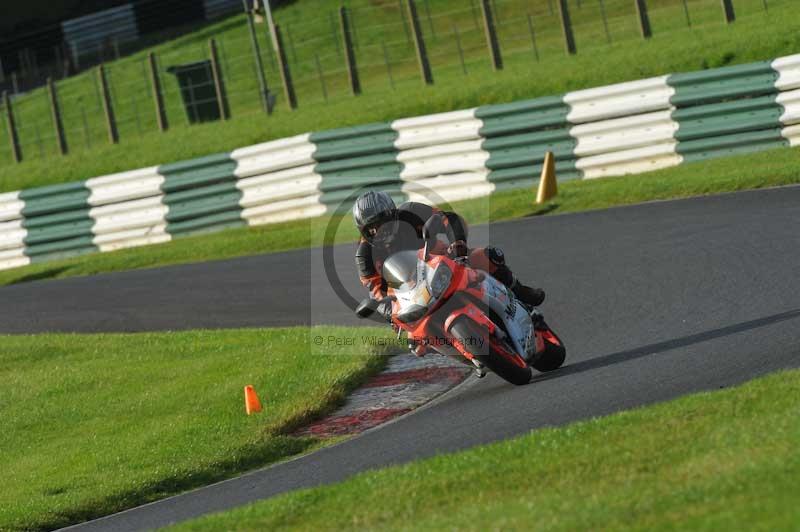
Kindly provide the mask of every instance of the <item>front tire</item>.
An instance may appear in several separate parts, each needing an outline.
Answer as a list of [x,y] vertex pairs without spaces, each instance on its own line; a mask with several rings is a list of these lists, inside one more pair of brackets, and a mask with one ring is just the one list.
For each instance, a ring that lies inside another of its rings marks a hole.
[[531,366],[539,372],[548,372],[560,368],[564,363],[566,356],[566,351],[561,339],[549,328],[543,331],[544,337],[545,351]]
[[488,331],[470,319],[463,316],[455,322],[450,329],[451,334],[464,345],[480,345],[484,346],[480,353],[472,353],[479,361],[503,379],[515,385],[524,385],[529,383],[532,377],[532,370],[527,365],[523,368],[513,363],[500,353],[490,338]]

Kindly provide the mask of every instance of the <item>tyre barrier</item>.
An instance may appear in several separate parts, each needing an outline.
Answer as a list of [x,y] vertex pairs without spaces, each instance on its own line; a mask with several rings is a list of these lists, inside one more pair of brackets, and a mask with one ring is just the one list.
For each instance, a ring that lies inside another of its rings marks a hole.
[[68,183],[0,194],[0,270],[75,255],[166,242],[177,236],[241,226],[266,224],[319,216],[345,205],[355,189],[368,185],[388,191],[398,200],[448,202],[490,195],[493,191],[534,186],[540,174],[545,152],[554,152],[558,180],[585,179],[644,172],[695,161],[785,146],[800,146],[800,54],[768,61],[646,79],[548,97],[300,135],[241,148],[231,152]]

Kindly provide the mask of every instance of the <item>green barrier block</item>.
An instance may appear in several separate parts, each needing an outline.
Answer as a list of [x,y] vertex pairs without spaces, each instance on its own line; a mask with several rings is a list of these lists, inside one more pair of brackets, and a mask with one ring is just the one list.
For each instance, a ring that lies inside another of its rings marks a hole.
[[334,161],[356,157],[384,153],[397,153],[394,143],[399,133],[392,129],[390,124],[380,123],[348,128],[344,128],[310,134],[309,140],[317,146],[313,156],[314,160],[318,162]]
[[26,249],[26,255],[30,257],[32,263],[44,262],[53,260],[57,260],[90,253],[97,251],[97,247],[93,245],[91,238],[85,237],[80,237],[44,244],[34,245]]
[[679,153],[683,156],[684,162],[691,162],[726,156],[736,155],[789,146],[789,141],[782,137],[780,127],[766,130],[754,131],[716,137],[698,139],[679,143]]
[[80,248],[81,253],[96,251],[92,243],[93,236],[92,229],[94,222],[89,215],[90,208],[88,201],[91,192],[86,186],[85,181],[80,181],[30,189],[21,191],[20,196],[25,202],[22,214],[24,219],[22,225],[28,230],[24,241],[26,245],[25,254],[32,258],[36,255],[40,260],[42,255],[50,256],[54,253],[61,254],[65,252],[72,253],[76,248]]
[[246,221],[241,218],[240,210],[236,209],[204,216],[198,217],[176,222],[172,222],[167,225],[171,228],[171,234],[178,236],[185,236],[197,234],[210,233],[232,228],[247,226]]
[[568,105],[563,102],[563,96],[541,98],[506,104],[482,106],[476,109],[475,116],[482,120],[484,124],[479,131],[482,137],[487,138],[555,128],[562,128],[568,124],[566,117],[570,110]]
[[[200,158],[160,166],[158,170],[165,178],[161,188],[165,195],[162,202],[170,207],[165,217],[167,221],[166,231],[171,235],[191,233],[196,229],[187,222],[194,219],[199,220],[207,218],[210,214],[216,216],[224,213],[225,221],[221,223],[227,228],[232,222],[244,224],[242,219],[240,201],[243,193],[236,187],[237,179],[234,174],[237,164],[227,152]],[[210,227],[199,222],[198,229],[206,230]]]
[[386,122],[355,127],[338,129],[310,134],[310,140],[317,146],[312,158],[317,162],[314,171],[323,177],[319,187],[321,194],[320,201],[327,206],[329,214],[342,214],[350,210],[358,194],[369,189],[383,190],[391,194],[397,203],[405,201],[407,197],[401,192],[403,183],[400,177],[404,165],[397,160],[398,151],[394,146],[399,134]]
[[736,98],[753,97],[777,93],[775,82],[779,75],[771,66],[771,62],[765,61],[749,64],[713,69],[705,71],[670,75],[666,82],[676,90],[675,94],[670,98],[670,102],[677,107],[682,107],[707,104]]

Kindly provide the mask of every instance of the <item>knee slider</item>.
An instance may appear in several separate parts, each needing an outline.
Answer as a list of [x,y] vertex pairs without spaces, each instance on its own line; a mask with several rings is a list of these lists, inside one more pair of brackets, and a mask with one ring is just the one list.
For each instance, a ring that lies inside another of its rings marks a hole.
[[484,249],[491,263],[497,266],[505,266],[505,257],[503,251],[499,248],[493,246],[489,246]]

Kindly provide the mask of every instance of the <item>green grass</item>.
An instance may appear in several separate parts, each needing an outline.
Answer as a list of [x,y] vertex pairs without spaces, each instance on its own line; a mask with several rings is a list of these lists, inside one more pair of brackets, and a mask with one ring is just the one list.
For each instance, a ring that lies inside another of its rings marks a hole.
[[800,436],[800,371],[778,373],[732,389],[693,395],[662,404],[577,423],[565,427],[539,430],[518,438],[392,468],[361,474],[340,484],[295,492],[176,526],[171,530],[365,530],[795,530],[800,519],[800,452],[796,449]]
[[[557,18],[549,13],[547,1],[496,0],[505,70],[495,73],[491,71],[481,29],[476,27],[470,4],[459,0],[430,0],[430,23],[422,3],[420,9],[435,77],[435,85],[422,88],[395,1],[390,1],[352,0],[359,44],[358,55],[364,92],[358,97],[349,96],[343,64],[331,32],[329,16],[339,5],[325,0],[300,0],[276,12],[276,20],[293,35],[295,53],[289,53],[301,107],[290,113],[279,99],[277,111],[268,118],[261,111],[244,16],[236,16],[154,48],[160,55],[162,67],[203,58],[208,37],[216,37],[220,43],[233,118],[225,123],[187,126],[173,76],[163,73],[171,130],[165,134],[155,132],[155,117],[143,69],[145,51],[108,64],[122,140],[118,147],[107,144],[93,72],[60,82],[59,91],[71,154],[65,157],[57,156],[45,94],[40,89],[17,99],[15,105],[26,162],[12,164],[5,125],[0,123],[0,191],[70,181],[205,155],[304,132],[511,101],[675,72],[749,62],[800,52],[800,23],[793,0],[769,0],[770,11],[764,13],[762,0],[736,0],[738,22],[726,27],[716,0],[688,0],[693,26],[687,29],[681,0],[650,1],[654,38],[644,42],[638,37],[632,3],[627,0],[605,0],[612,42],[608,45],[599,16],[599,1],[571,2],[579,53],[571,58],[564,55]],[[257,26],[269,82],[280,98],[281,91],[267,51],[263,24]],[[527,23],[528,9],[534,16],[540,60],[534,60]],[[463,74],[453,34],[454,25],[460,29],[467,73]],[[329,99],[323,100],[314,55],[319,55]],[[381,43],[387,44],[395,87],[390,86]]]
[[[454,203],[450,206],[462,214],[471,225],[531,216],[564,213],[651,201],[800,183],[800,148],[776,150],[689,164],[640,175],[566,182],[559,185],[559,195],[544,205],[535,205],[535,191],[505,191],[488,197]],[[76,276],[236,257],[320,245],[331,217],[317,218],[251,228],[234,229],[212,234],[184,237],[168,243],[113,252],[87,255],[63,260],[36,264],[0,272],[0,286],[28,281]],[[349,217],[336,217],[331,222],[339,225],[334,242],[354,241],[358,236]]]
[[[3,336],[0,340],[0,468],[3,472],[3,488],[0,492],[0,530],[54,528],[116,511],[201,485],[320,446],[316,439],[290,437],[288,433],[315,415],[329,410],[369,375],[382,368],[385,358],[368,346],[316,348],[309,343],[312,334],[359,336],[382,331],[330,327],[177,332],[134,334]],[[264,403],[264,412],[251,416],[244,415],[243,386],[253,384]]]

